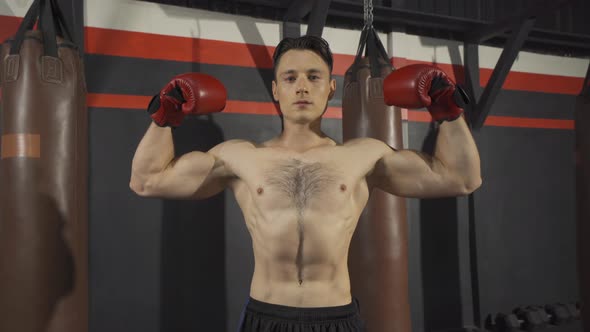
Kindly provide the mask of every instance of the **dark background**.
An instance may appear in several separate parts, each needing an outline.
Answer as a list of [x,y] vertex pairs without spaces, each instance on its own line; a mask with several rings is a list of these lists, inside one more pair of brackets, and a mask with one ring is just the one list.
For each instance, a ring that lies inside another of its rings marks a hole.
[[[482,326],[487,316],[510,311],[519,305],[538,305],[579,300],[575,261],[574,130],[485,126],[474,134],[481,155],[483,186],[471,196],[451,199],[408,200],[410,275],[410,294],[413,331],[433,331],[460,328],[471,325]],[[139,198],[128,189],[131,161],[135,149],[150,121],[142,110],[90,108],[90,331],[211,331],[234,330],[247,297],[254,264],[250,239],[238,206],[229,191],[206,200],[193,202]],[[89,92],[148,96],[156,92],[173,74],[189,71],[200,71],[216,76],[227,86],[230,100],[271,102],[266,86],[272,74],[270,69],[251,68],[154,60],[94,54],[84,56]],[[223,114],[190,118],[175,132],[176,152],[207,149],[224,140],[239,138],[260,142],[280,133],[280,119],[275,115]],[[528,91],[502,90],[494,103],[493,115],[573,120],[575,96]],[[390,1],[382,5],[490,22],[515,8],[523,8],[532,1],[475,1],[477,9],[470,13],[444,8],[444,1],[422,1],[411,2]],[[588,4],[582,3],[549,16],[538,22],[537,29],[579,35],[581,41],[588,32],[588,21],[578,18]],[[266,16],[264,10],[256,11],[236,1],[175,1],[182,5],[254,16]],[[408,148],[427,151],[432,148],[432,127],[427,123],[407,122]],[[585,54],[585,47],[560,48],[558,52],[548,43],[527,43],[526,48],[562,55],[566,53]],[[341,120],[324,119],[323,130],[338,141],[342,141]],[[408,26],[407,31],[433,36],[457,37],[453,32],[444,33]],[[359,22],[328,19],[335,26],[354,26]],[[552,330],[582,331],[578,322]],[[341,90],[339,90],[331,106],[341,106]],[[502,38],[489,42],[502,44]],[[343,78],[337,75],[338,87]],[[78,39],[84,40],[79,28]]]
[[[578,301],[575,259],[574,132],[570,130],[486,126],[474,135],[481,153],[483,185],[472,197],[437,200],[409,200],[410,290],[414,331],[432,331],[483,323],[487,315],[510,311],[518,306]],[[247,296],[253,265],[251,242],[240,211],[231,193],[227,192],[205,201],[189,202],[138,198],[128,188],[131,160],[135,149],[149,123],[149,118],[141,111],[93,108],[91,112],[91,170],[91,330],[198,331],[203,321],[215,331],[225,323],[233,330]],[[146,90],[157,91],[172,73],[189,70],[192,64],[165,62],[156,67],[139,60],[88,54],[86,58],[89,91],[140,94]],[[229,114],[221,113],[208,118],[192,118],[175,132],[178,151],[205,150],[222,140],[241,138],[260,142],[280,133],[280,119],[276,116]],[[519,91],[501,91],[494,107],[498,115],[572,119],[575,96]],[[248,67],[231,69],[213,65],[201,65],[198,70],[215,75],[227,85],[231,99],[269,101],[262,84],[250,79],[256,72]],[[428,151],[429,124],[408,121],[409,148]],[[325,119],[322,126],[327,134],[341,142],[341,120]],[[121,81],[137,81],[136,68],[152,68],[149,77],[125,86]],[[100,73],[112,67],[125,69],[104,83]],[[236,76],[253,83],[239,90]],[[341,103],[339,93],[332,104]]]

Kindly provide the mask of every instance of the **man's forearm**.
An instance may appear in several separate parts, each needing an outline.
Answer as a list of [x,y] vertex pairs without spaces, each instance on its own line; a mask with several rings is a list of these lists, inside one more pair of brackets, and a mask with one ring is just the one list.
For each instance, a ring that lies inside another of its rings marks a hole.
[[142,182],[146,180],[150,175],[158,173],[165,169],[174,158],[174,146],[170,127],[159,127],[152,122],[144,136],[140,142],[133,159],[132,166],[131,182],[137,181]]
[[441,124],[439,128],[434,156],[435,158],[439,159],[449,173],[462,179],[464,186],[470,191],[476,189],[481,183],[481,171],[479,154],[471,132],[462,116],[458,119],[453,121],[446,121]]

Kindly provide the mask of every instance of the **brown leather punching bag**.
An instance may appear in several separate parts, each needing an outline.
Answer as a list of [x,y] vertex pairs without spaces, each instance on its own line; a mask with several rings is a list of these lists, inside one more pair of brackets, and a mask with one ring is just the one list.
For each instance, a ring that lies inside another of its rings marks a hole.
[[582,303],[582,316],[584,331],[590,331],[590,65],[589,67],[584,86],[581,94],[577,97],[575,115],[576,147],[577,162],[576,165],[577,227],[578,262],[579,282],[581,294],[580,298]]
[[[374,189],[359,222],[351,243],[349,259],[352,293],[360,302],[362,318],[366,321],[368,332],[407,332],[411,330],[408,290],[407,231],[406,203],[405,199],[388,194],[378,189]],[[385,105],[383,95],[383,80],[392,70],[389,58],[377,34],[372,27],[366,27],[361,34],[361,39],[355,61],[346,73],[344,84],[343,105],[343,137],[345,141],[356,137],[371,137],[385,142],[395,149],[402,149],[401,109]],[[366,57],[362,56],[366,47]]]
[[[0,84],[1,91],[0,126],[0,331],[37,332],[83,332],[88,330],[87,251],[87,122],[86,93],[82,61],[55,0],[35,0],[14,37],[3,43],[0,49]],[[32,30],[37,21],[38,29]]]

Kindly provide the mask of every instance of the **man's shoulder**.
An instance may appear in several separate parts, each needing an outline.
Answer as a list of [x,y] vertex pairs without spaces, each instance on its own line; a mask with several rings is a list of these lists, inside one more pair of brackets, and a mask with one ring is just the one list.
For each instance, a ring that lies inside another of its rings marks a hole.
[[379,151],[388,149],[388,145],[380,140],[368,137],[357,138],[351,139],[345,142],[344,142],[343,146],[348,147],[361,149],[365,150],[366,149]]
[[235,153],[249,149],[256,148],[255,144],[247,140],[239,139],[231,139],[218,144],[208,151],[217,156],[222,156],[228,153]]
[[249,148],[255,148],[256,144],[250,141],[242,139],[232,139],[223,142],[218,145],[221,146],[228,147]]
[[343,146],[345,146],[347,150],[347,158],[352,158],[357,161],[361,160],[367,162],[362,164],[368,167],[372,167],[384,157],[392,152],[391,147],[381,140],[367,137],[357,138],[346,141]]

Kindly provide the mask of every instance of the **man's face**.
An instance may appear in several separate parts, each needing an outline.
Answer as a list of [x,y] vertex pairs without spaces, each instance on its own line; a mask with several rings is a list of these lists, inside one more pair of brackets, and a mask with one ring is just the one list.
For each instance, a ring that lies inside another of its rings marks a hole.
[[283,115],[283,119],[299,123],[308,123],[314,121],[322,115],[326,108],[328,100],[332,98],[334,94],[336,86],[335,80],[331,79],[328,65],[324,61],[319,55],[312,51],[308,50],[289,50],[281,56],[276,72],[276,76],[272,83],[273,98],[279,102],[280,108]]

